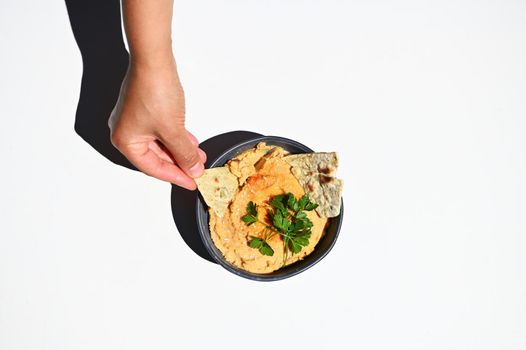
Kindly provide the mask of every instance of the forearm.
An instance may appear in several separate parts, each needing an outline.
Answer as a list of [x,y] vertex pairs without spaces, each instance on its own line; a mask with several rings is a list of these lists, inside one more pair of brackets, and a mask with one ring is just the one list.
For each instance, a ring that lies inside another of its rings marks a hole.
[[173,63],[171,28],[173,9],[173,0],[123,0],[123,12],[124,24],[130,50],[132,63],[155,67]]

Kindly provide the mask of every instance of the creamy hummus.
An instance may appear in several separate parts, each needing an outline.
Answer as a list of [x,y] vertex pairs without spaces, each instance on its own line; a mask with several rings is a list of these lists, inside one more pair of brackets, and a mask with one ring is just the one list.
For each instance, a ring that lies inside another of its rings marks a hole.
[[228,165],[229,169],[238,179],[240,186],[227,209],[221,217],[217,216],[210,208],[210,231],[213,242],[222,253],[227,261],[245,270],[255,273],[269,273],[290,264],[302,259],[313,251],[323,234],[327,222],[327,218],[322,218],[314,211],[305,212],[313,224],[309,245],[305,247],[298,253],[294,255],[289,251],[284,262],[284,244],[282,238],[278,235],[273,236],[268,242],[275,252],[273,256],[262,255],[257,249],[251,248],[248,244],[249,236],[256,236],[261,237],[263,225],[258,223],[248,226],[240,219],[246,214],[246,204],[252,201],[259,207],[259,219],[264,220],[265,214],[269,199],[277,195],[291,192],[298,198],[305,193],[302,186],[291,172],[291,166],[282,159],[287,152],[279,147],[268,146],[262,142],[255,148],[247,151],[232,159]]

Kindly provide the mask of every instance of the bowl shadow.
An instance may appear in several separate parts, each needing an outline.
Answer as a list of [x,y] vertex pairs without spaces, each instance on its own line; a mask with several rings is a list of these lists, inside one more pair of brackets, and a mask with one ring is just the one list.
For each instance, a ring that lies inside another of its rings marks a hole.
[[[211,257],[202,240],[199,234],[196,215],[195,206],[198,196],[198,191],[190,191],[174,185],[172,185],[171,198],[172,215],[178,231],[189,248],[202,258],[211,262],[216,263],[216,261]],[[216,159],[226,150],[240,143],[262,136],[262,135],[254,132],[246,131],[233,131],[215,136],[202,142],[199,147],[206,152],[208,161],[205,164],[205,168],[209,168],[212,162]]]

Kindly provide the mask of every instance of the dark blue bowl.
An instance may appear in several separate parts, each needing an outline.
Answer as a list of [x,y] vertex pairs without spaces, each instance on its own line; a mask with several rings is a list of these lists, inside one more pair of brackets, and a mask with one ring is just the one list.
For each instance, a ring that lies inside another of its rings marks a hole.
[[[205,247],[213,259],[219,264],[229,271],[239,276],[249,279],[259,281],[275,281],[291,277],[304,271],[316,264],[327,255],[334,245],[340,232],[343,216],[343,198],[340,215],[330,219],[324,235],[315,247],[314,251],[303,259],[271,273],[265,274],[252,273],[242,269],[232,264],[225,260],[222,253],[215,245],[212,240],[209,229],[209,220],[208,207],[200,194],[197,198],[196,209],[197,224],[199,233]],[[241,153],[254,147],[261,142],[265,142],[270,145],[280,146],[291,153],[309,153],[314,151],[308,147],[295,141],[286,138],[273,136],[262,136],[238,144],[228,149],[210,163],[210,167],[217,167],[225,165],[228,161]]]

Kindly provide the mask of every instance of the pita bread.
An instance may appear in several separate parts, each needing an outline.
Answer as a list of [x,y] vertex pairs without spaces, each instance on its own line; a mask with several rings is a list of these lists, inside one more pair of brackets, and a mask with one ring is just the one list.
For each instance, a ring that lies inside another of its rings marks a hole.
[[199,190],[208,206],[221,218],[238,189],[238,182],[237,177],[230,172],[227,167],[219,167],[215,168],[206,169],[203,175],[195,180]]
[[300,182],[309,196],[310,200],[318,205],[316,211],[320,217],[327,218],[337,217],[340,213],[341,207],[341,200],[343,185],[343,181],[334,177],[326,177],[321,182],[319,178],[311,176],[300,180]]
[[343,185],[343,181],[334,177],[338,166],[338,157],[336,153],[313,153],[290,155],[283,158],[291,165],[291,171],[298,180],[312,201],[318,205],[316,211],[321,217],[330,218],[340,215],[341,205],[341,200]]
[[323,174],[332,177],[335,173],[338,167],[339,161],[337,153],[333,152],[327,153],[320,152],[318,153],[310,153],[289,155],[284,158],[291,166],[301,171],[305,175]]

